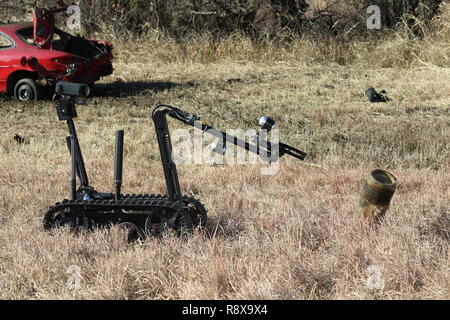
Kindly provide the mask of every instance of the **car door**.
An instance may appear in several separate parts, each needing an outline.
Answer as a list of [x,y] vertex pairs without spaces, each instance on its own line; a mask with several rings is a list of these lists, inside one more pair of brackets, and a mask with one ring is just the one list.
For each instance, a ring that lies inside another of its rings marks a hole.
[[13,40],[3,32],[0,32],[0,92],[6,92],[6,86],[7,78],[11,71],[10,61],[8,52],[16,46]]

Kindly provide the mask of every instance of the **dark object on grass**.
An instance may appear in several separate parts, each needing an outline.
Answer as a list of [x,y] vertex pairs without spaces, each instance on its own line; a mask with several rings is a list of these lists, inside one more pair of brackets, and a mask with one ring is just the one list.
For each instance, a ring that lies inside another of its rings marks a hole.
[[387,96],[387,92],[384,90],[382,90],[379,94],[374,88],[370,88],[365,91],[365,95],[369,100],[371,103],[375,103],[386,102],[390,101],[389,97]]
[[241,83],[242,81],[242,79],[238,78],[235,78],[227,80],[227,83],[230,84],[237,83]]
[[17,134],[16,134],[14,138],[15,141],[19,144],[23,144],[25,141],[25,139],[20,136]]

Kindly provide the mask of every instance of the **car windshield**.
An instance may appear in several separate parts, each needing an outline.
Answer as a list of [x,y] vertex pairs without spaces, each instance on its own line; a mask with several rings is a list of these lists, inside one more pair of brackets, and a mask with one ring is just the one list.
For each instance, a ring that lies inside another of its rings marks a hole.
[[[81,58],[88,59],[92,59],[97,57],[103,53],[104,45],[99,44],[92,41],[90,41],[78,36],[73,36],[59,29],[55,28],[53,39],[50,48],[53,50],[59,51],[75,55]],[[32,46],[38,46],[34,41],[33,26],[29,26],[18,30],[16,34],[21,40],[28,44]]]
[[[34,28],[31,26],[18,30],[16,33],[19,37],[21,40],[30,45],[37,46],[37,45],[34,41],[34,33],[33,35]],[[54,35],[52,43],[53,43],[62,39],[61,38],[65,36],[69,36],[70,38],[70,35],[58,29],[55,29]]]
[[13,46],[13,42],[5,35],[0,33],[0,49],[5,49],[9,48]]
[[26,27],[28,28],[24,28],[17,31],[16,33],[22,41],[26,42],[28,44],[33,45],[37,45],[34,43],[33,28],[34,27]]

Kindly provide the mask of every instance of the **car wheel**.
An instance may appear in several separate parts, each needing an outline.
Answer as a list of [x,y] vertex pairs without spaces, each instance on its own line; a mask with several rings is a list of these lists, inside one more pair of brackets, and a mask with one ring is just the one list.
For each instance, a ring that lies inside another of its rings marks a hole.
[[21,101],[38,101],[41,97],[41,88],[35,82],[35,81],[29,78],[24,78],[26,79],[22,79],[17,82],[14,88],[14,97]]

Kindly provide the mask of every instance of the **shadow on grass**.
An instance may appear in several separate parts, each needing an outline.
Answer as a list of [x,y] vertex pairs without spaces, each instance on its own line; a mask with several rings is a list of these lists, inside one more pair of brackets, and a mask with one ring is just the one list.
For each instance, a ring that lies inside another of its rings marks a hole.
[[152,92],[156,93],[171,90],[175,88],[189,88],[198,86],[192,82],[183,83],[165,82],[154,82],[136,81],[134,82],[118,82],[106,84],[97,84],[95,85],[91,94],[91,97],[112,97],[123,98],[137,96],[141,95],[147,92]]
[[[183,83],[165,82],[157,82],[135,81],[133,82],[118,82],[102,84],[95,84],[92,89],[89,98],[97,97],[104,98],[112,97],[119,98],[124,98],[138,96],[151,92],[155,93],[167,91],[177,88],[196,88],[198,85],[192,82]],[[46,89],[43,93],[42,101],[53,101],[54,89]],[[0,93],[0,102],[15,101],[15,97],[10,97],[4,94]]]
[[206,237],[209,239],[216,238],[232,239],[236,239],[244,232],[244,228],[241,223],[232,219],[209,218],[207,224],[204,229]]

